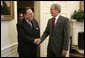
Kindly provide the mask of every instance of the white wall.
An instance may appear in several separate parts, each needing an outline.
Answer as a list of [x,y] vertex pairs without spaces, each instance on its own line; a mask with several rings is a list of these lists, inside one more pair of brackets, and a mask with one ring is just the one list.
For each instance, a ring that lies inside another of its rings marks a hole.
[[[14,1],[14,19],[10,21],[1,21],[1,57],[10,56],[9,53],[6,53],[9,52],[11,53],[13,51],[9,50],[10,48],[10,47],[14,46],[15,47],[16,46],[17,48],[17,33],[16,29],[17,17],[17,3],[18,2]],[[17,56],[15,55],[17,54],[13,55],[13,56]],[[15,51],[16,51],[16,50],[15,49]],[[5,53],[7,54],[4,54]]]

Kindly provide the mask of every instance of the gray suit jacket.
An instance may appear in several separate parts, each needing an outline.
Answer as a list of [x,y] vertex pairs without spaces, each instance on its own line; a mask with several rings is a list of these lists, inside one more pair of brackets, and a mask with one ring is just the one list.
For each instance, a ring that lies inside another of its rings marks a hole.
[[52,30],[52,18],[50,19],[49,20],[46,28],[42,36],[41,37],[41,44],[43,42],[45,38],[49,35],[48,49],[48,50],[52,50],[56,55],[59,54],[61,54],[63,49],[66,50],[68,50],[68,46],[70,35],[70,26],[69,19],[60,15],[56,23],[56,27],[54,33]]

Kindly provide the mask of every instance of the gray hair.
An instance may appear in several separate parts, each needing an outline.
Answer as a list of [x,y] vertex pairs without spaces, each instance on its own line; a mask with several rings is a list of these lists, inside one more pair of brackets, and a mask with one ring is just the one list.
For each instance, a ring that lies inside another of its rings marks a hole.
[[59,11],[60,14],[61,10],[61,6],[58,4],[53,4],[50,6],[55,8],[54,9]]

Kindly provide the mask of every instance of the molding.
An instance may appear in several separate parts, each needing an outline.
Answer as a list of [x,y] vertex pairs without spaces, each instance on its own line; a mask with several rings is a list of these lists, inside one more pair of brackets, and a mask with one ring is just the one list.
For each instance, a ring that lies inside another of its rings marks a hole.
[[18,44],[19,43],[14,43],[5,47],[1,48],[1,51],[5,51],[4,50],[9,48]]
[[1,49],[1,57],[18,57],[17,48],[17,44],[19,43],[14,43]]

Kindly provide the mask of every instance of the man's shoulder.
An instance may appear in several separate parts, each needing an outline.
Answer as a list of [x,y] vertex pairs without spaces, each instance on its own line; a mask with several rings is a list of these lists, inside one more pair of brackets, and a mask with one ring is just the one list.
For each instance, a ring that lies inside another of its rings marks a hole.
[[66,19],[70,19],[68,17],[62,16],[60,15],[61,18]]
[[52,19],[53,18],[48,19],[48,23],[49,23],[53,20]]
[[60,16],[62,22],[63,21],[66,22],[64,21],[69,21],[69,18],[64,16]]
[[37,23],[36,19],[34,17],[32,21]]
[[32,23],[37,24],[38,24],[38,21],[34,18],[33,17]]
[[24,19],[22,20],[17,22],[17,25],[21,25],[25,22]]
[[50,21],[53,19],[51,18],[49,19],[47,20]]

